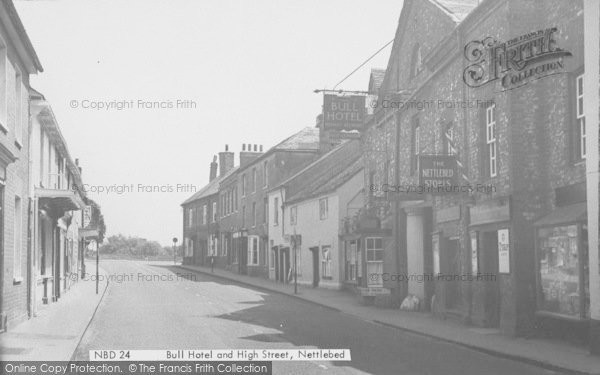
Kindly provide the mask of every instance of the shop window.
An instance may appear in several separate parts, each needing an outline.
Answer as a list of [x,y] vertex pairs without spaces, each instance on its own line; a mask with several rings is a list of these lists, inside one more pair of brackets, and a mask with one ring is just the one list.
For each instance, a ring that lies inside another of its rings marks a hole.
[[332,279],[332,261],[331,246],[322,246],[321,272],[323,278],[326,279]]
[[587,266],[587,245],[583,238],[583,233],[587,239],[587,231],[584,225],[572,225],[545,227],[538,229],[538,247],[539,289],[538,310],[575,318],[583,318],[589,315],[589,281],[585,277]]

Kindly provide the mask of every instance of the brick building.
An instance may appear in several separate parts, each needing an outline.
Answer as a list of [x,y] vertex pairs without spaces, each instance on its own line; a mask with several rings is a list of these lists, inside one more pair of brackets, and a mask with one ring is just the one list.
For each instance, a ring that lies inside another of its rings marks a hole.
[[[220,154],[221,159],[220,170],[216,155],[210,165],[209,183],[181,204],[183,211],[183,240],[184,250],[183,263],[195,265],[211,265],[211,262],[218,261],[220,232],[219,227],[220,216],[219,197],[219,183],[234,172],[233,163],[233,154],[229,152],[226,145],[226,151]],[[230,159],[226,156],[231,155]]]
[[[383,282],[398,302],[409,294],[419,297],[422,310],[428,310],[475,325],[496,328],[510,335],[554,334],[585,341],[589,324],[589,292],[587,276],[587,228],[585,176],[586,139],[585,116],[580,105],[583,89],[583,13],[581,1],[566,2],[551,0],[527,2],[513,0],[493,1],[408,1],[404,4],[385,77],[379,91],[378,105],[365,138],[365,184],[376,186],[366,205],[382,227],[391,226],[394,234],[386,241],[386,262],[389,268],[406,277],[401,281]],[[461,176],[453,192],[429,190],[416,195],[398,192],[399,187],[418,186],[424,155],[449,156],[458,161],[455,171]]]
[[31,269],[31,257],[28,248],[28,215],[30,211],[29,178],[29,157],[28,153],[29,137],[29,75],[43,71],[40,62],[11,1],[3,0],[0,4],[0,229],[0,330],[25,320],[32,314],[32,302],[29,298],[33,283]]

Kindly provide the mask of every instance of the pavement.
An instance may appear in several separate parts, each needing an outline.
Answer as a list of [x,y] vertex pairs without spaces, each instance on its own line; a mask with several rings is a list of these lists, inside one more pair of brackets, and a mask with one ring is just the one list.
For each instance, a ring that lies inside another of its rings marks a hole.
[[[105,277],[100,277],[101,282],[98,295],[96,292],[96,281],[95,275],[88,274],[85,279],[81,279],[75,283],[71,287],[57,302],[43,305],[39,308],[37,316],[18,325],[4,333],[0,334],[0,360],[7,361],[18,361],[47,360],[66,361],[70,360],[94,314],[106,290],[109,280]],[[86,269],[95,272],[95,264],[86,263]],[[105,272],[101,269],[101,276],[106,276]]]
[[457,322],[442,320],[426,313],[400,311],[396,309],[384,309],[362,305],[353,293],[336,290],[299,286],[298,294],[294,294],[293,285],[278,283],[265,279],[236,274],[222,269],[196,266],[179,265],[180,268],[240,283],[267,291],[283,294],[345,314],[348,314],[373,323],[464,347],[485,354],[541,367],[548,370],[574,374],[600,374],[600,357],[591,355],[586,348],[577,347],[563,342],[543,339],[511,338],[492,330],[466,326]]
[[[396,329],[350,314],[346,314],[312,301],[299,299],[282,293],[206,273],[182,269],[171,262],[107,261],[100,262],[112,278],[106,293],[72,360],[89,360],[89,350],[107,349],[120,350],[180,349],[228,349],[256,351],[263,349],[350,349],[351,361],[308,360],[304,361],[273,361],[273,374],[368,374],[413,375],[505,375],[509,374],[530,375],[547,375],[560,373],[528,364],[494,356],[450,343]],[[121,282],[114,279],[122,275]]]

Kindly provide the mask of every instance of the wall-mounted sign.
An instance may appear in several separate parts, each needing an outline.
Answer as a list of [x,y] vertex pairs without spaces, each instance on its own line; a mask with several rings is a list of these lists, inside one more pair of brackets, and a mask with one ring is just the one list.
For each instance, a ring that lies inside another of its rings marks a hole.
[[509,234],[509,229],[502,229],[498,231],[498,241],[499,273],[507,274],[510,273],[510,257]]
[[419,185],[428,190],[426,192],[434,195],[451,193],[456,191],[455,187],[459,185],[457,166],[455,156],[451,155],[419,155]]
[[555,37],[558,29],[553,27],[524,34],[504,42],[497,41],[492,37],[471,41],[464,47],[464,57],[473,64],[466,67],[463,73],[463,80],[469,87],[479,87],[498,80],[504,90],[513,89],[524,85],[534,80],[559,73],[564,72],[563,57],[570,57],[571,53],[558,47]]
[[92,216],[92,206],[88,205],[86,206],[84,206],[83,213],[83,227],[86,228],[90,224]]
[[473,231],[471,232],[470,232],[471,254],[471,273],[474,275],[478,273],[479,272],[478,249],[478,243],[477,232]]
[[365,100],[365,96],[358,95],[344,96],[325,94],[323,107],[324,123],[325,129],[329,130],[333,129],[358,130],[362,130],[364,126],[364,120],[366,111]]
[[434,234],[432,237],[433,262],[434,274],[434,275],[438,275],[440,272],[440,263],[439,242],[439,234]]

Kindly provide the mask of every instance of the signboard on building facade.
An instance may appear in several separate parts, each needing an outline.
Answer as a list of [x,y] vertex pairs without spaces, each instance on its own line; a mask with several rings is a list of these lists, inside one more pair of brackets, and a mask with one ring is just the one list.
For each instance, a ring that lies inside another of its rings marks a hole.
[[92,216],[92,206],[88,205],[87,204],[84,208],[83,213],[83,227],[86,228],[90,224]]
[[456,158],[452,155],[419,155],[419,185],[426,189],[428,193],[433,195],[460,192]]
[[503,273],[506,274],[510,273],[510,255],[509,248],[510,250],[509,241],[509,229],[502,229],[498,231],[498,246],[499,268],[499,273]]
[[323,107],[324,125],[325,129],[330,130],[334,129],[339,130],[362,130],[364,126],[364,122],[366,110],[365,101],[365,96],[360,95],[342,96],[330,94],[325,94]]
[[565,72],[565,66],[563,58],[573,56],[570,52],[559,48],[557,41],[558,28],[554,27],[534,31],[515,37],[507,41],[498,41],[492,37],[488,37],[470,42],[464,47],[464,57],[473,64],[466,67],[463,73],[463,80],[470,87],[479,87],[495,81],[500,82],[503,91],[516,88],[538,79],[556,74]]
[[475,275],[479,272],[478,265],[479,265],[478,258],[478,243],[477,232],[473,231],[470,232],[471,254],[471,273]]

